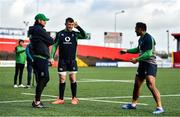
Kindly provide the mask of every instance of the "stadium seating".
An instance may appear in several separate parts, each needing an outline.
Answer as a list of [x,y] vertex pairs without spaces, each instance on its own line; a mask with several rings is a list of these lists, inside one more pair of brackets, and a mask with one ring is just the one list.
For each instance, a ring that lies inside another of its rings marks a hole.
[[112,48],[108,47],[92,46],[82,45],[78,45],[78,55],[81,56],[85,56],[96,57],[101,59],[103,58],[115,60],[124,61],[129,61],[131,58],[136,57],[139,55],[137,54],[126,54],[122,55],[118,52],[123,48]]
[[[99,46],[81,45],[78,45],[78,49],[77,53],[78,57],[77,62],[78,60],[78,66],[87,66],[89,65],[94,66],[95,64],[95,62],[104,61],[108,62],[115,61],[129,61],[131,58],[139,56],[136,54],[125,54],[123,55],[119,54],[119,50],[120,52],[121,48],[101,47]],[[10,53],[14,53],[14,49],[18,44],[18,40],[16,39],[14,39],[0,38],[0,52],[7,52],[8,54]],[[29,40],[25,40],[24,46],[26,46],[29,42]],[[57,66],[57,63],[55,63],[55,66]],[[58,51],[57,50],[56,55],[57,55]],[[56,60],[57,60],[57,56],[56,56]]]

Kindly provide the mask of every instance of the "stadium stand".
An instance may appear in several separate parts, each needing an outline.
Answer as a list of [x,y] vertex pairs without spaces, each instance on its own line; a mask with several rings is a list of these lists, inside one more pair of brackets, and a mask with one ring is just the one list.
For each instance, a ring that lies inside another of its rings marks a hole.
[[173,52],[173,67],[176,68],[180,68],[180,52]]
[[[0,51],[10,52],[14,52],[15,47],[18,45],[18,40],[16,39],[2,38],[0,38]],[[23,44],[27,45],[28,42],[29,44],[29,40],[23,40],[26,42]]]
[[125,54],[123,55],[119,54],[119,50],[120,52],[121,48],[112,48],[108,47],[92,46],[82,45],[78,45],[78,54],[79,56],[94,57],[101,59],[105,58],[106,59],[116,60],[123,61],[129,61],[131,58],[139,56],[136,54]]
[[[131,58],[139,56],[136,54],[127,54],[123,55],[119,54],[120,48],[116,48],[104,47],[96,46],[82,45],[78,45],[78,50],[77,54],[78,56],[78,66],[84,66],[84,67],[89,65],[90,66],[94,66],[96,62],[102,62],[107,61],[105,62],[120,61],[129,61]],[[14,39],[0,38],[0,52],[5,56],[6,60],[8,60],[8,56],[7,58],[6,54],[9,55],[13,56],[11,58],[11,60],[14,55],[10,55],[14,53],[14,49],[16,45],[17,47],[18,41],[17,39]],[[29,40],[25,40],[25,47],[29,42]],[[56,61],[58,57],[56,55],[55,59]],[[58,63],[55,63],[55,67],[57,64]],[[57,55],[57,52],[56,53]],[[2,58],[1,59],[2,61]]]

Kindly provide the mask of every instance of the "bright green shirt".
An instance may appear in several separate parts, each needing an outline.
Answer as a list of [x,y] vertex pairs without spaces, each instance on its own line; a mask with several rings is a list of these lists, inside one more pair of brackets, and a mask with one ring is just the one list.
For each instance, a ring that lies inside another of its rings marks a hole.
[[16,63],[18,63],[25,64],[26,58],[25,48],[19,45],[18,46],[17,45],[15,49],[16,51]]

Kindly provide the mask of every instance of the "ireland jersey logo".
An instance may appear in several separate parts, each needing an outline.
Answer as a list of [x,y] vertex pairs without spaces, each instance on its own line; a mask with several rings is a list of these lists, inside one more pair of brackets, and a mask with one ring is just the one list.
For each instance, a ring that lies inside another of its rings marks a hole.
[[64,44],[71,44],[73,43],[69,41],[71,41],[71,38],[67,36],[66,38],[65,36],[65,42],[62,43]]
[[68,42],[72,39],[69,37],[65,37],[65,41]]

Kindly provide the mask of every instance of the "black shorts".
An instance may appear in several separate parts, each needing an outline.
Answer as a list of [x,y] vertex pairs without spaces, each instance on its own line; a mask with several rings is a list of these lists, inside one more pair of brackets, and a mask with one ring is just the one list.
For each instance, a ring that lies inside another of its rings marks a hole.
[[59,60],[58,65],[58,72],[62,72],[71,71],[69,72],[74,71],[78,71],[77,62],[76,60]]
[[139,61],[139,66],[138,67],[136,76],[140,78],[141,78],[145,79],[147,75],[151,75],[155,77],[156,77],[157,70],[157,66],[158,65],[149,63],[142,61],[140,63]]

